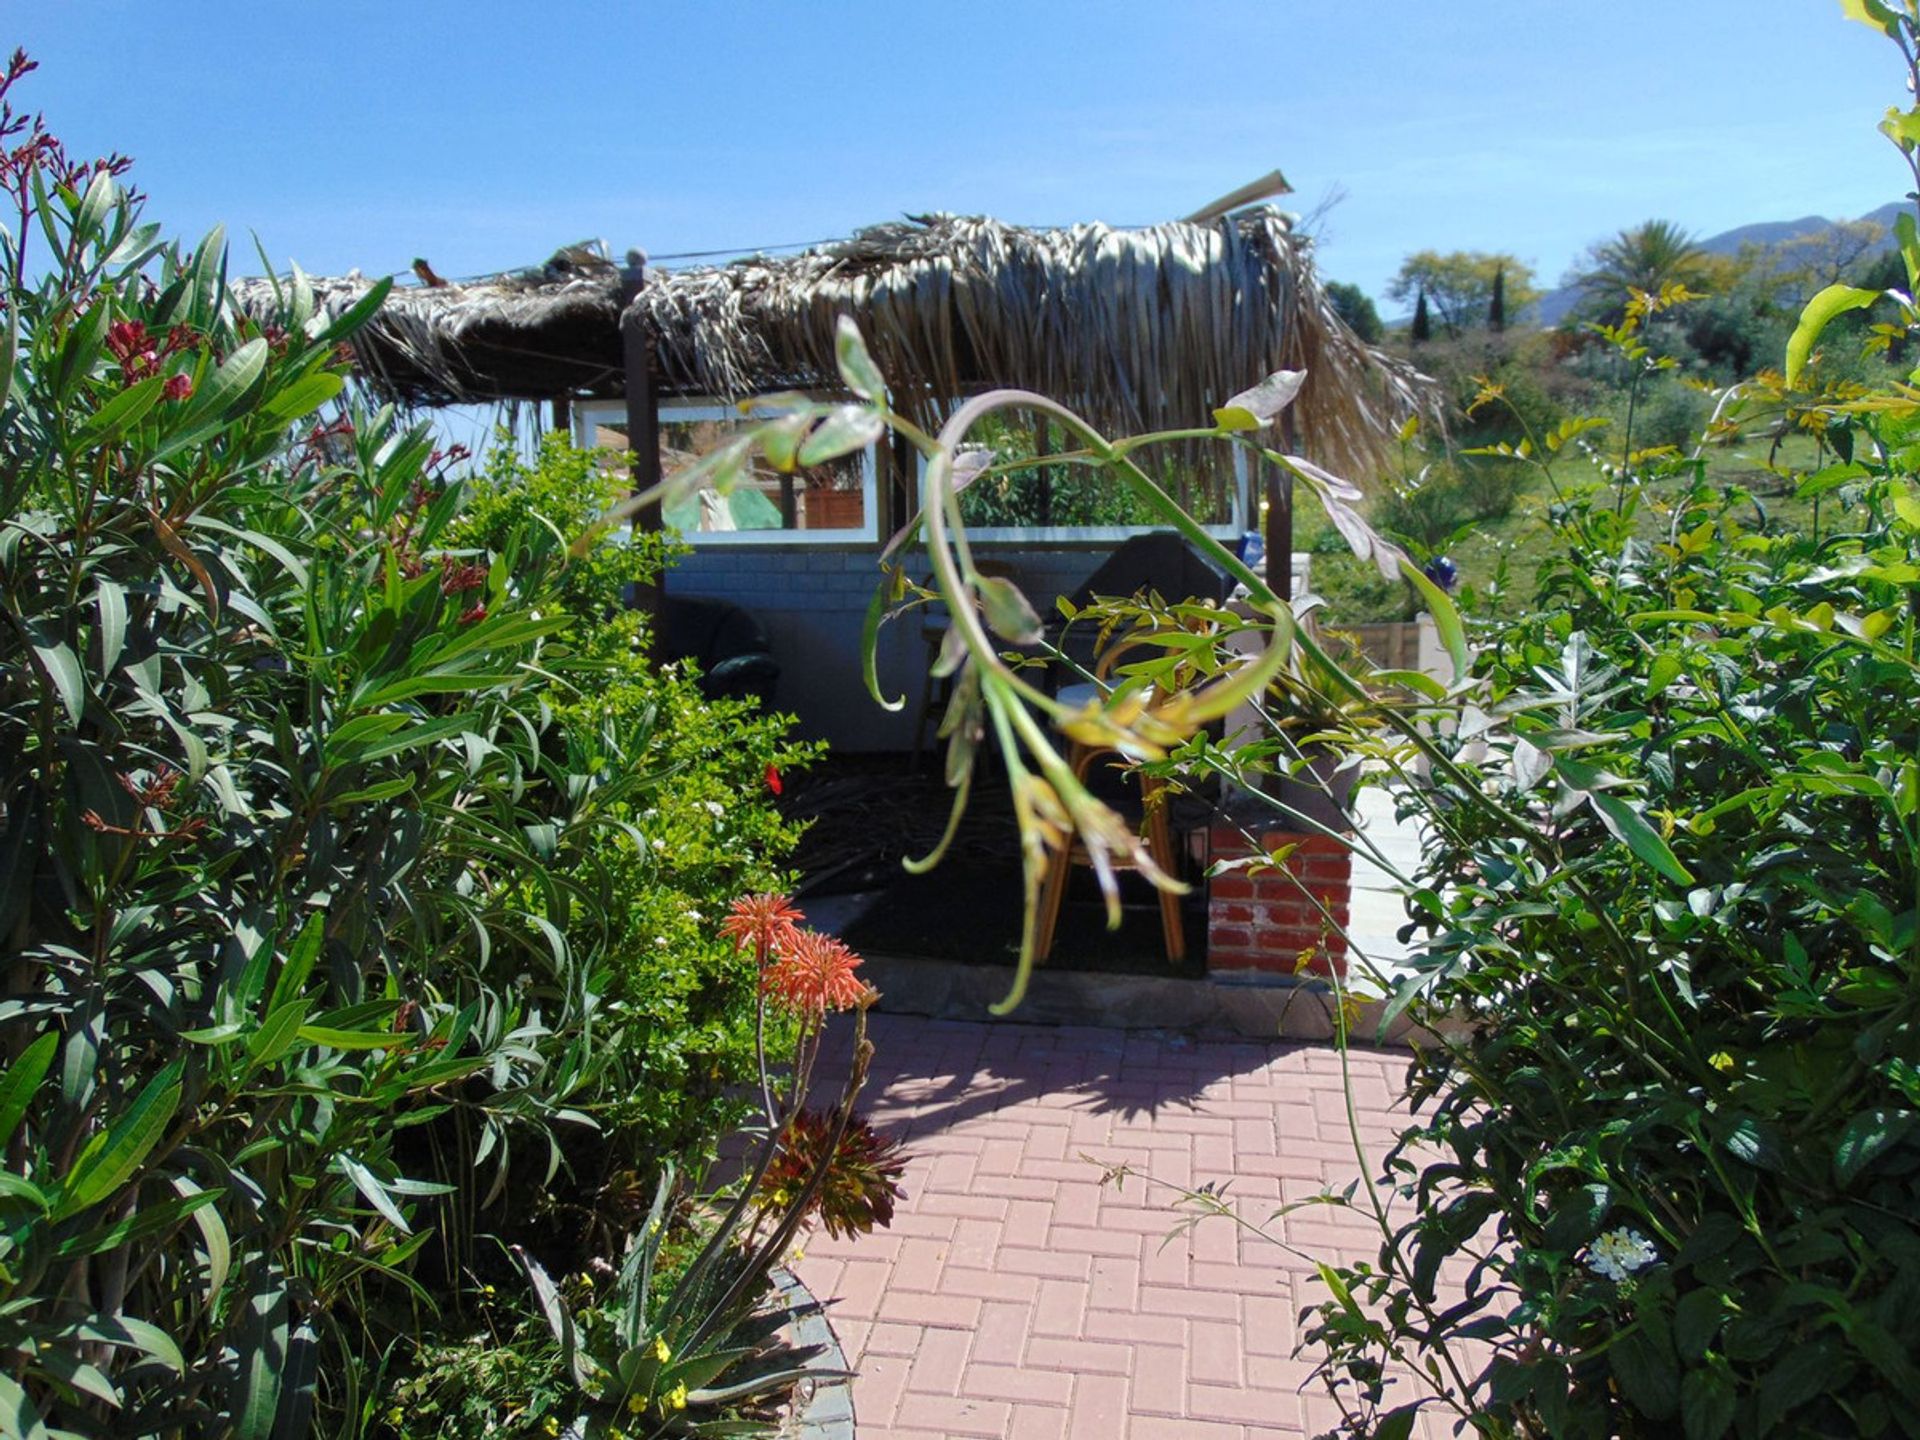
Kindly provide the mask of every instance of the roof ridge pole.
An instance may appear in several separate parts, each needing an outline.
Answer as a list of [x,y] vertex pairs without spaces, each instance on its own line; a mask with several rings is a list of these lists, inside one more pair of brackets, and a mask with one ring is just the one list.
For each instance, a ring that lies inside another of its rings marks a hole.
[[[639,494],[658,486],[662,479],[659,436],[659,391],[651,340],[636,300],[646,283],[646,256],[641,250],[630,250],[622,274],[620,325],[622,341],[628,446],[634,493]],[[631,604],[647,617],[651,658],[659,659],[665,579],[664,571],[652,582],[636,586]],[[662,506],[657,501],[636,511],[631,519],[635,535],[660,532],[664,528]]]

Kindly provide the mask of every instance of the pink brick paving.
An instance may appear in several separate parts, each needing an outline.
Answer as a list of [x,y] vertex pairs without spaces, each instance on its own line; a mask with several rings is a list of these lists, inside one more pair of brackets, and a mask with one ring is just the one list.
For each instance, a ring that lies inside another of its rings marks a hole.
[[[1309,1263],[1215,1219],[1171,1240],[1170,1194],[1133,1181],[1103,1189],[1097,1164],[1124,1160],[1181,1185],[1231,1179],[1244,1212],[1261,1219],[1278,1203],[1344,1185],[1360,1173],[1346,1129],[1338,1054],[1328,1047],[1189,1039],[1162,1034],[872,1016],[876,1057],[865,1103],[877,1125],[908,1143],[907,1197],[890,1230],[840,1243],[816,1235],[797,1269],[816,1294],[832,1301],[831,1320],[859,1376],[853,1387],[859,1440],[940,1440],[970,1436],[1040,1440],[1225,1440],[1312,1435],[1332,1424],[1336,1412],[1293,1351],[1298,1309],[1324,1297]],[[1404,1055],[1356,1050],[1351,1058],[1362,1135],[1375,1163],[1392,1138]],[[1378,1241],[1357,1216],[1316,1207],[1278,1222],[1289,1242],[1319,1256],[1372,1257]]]

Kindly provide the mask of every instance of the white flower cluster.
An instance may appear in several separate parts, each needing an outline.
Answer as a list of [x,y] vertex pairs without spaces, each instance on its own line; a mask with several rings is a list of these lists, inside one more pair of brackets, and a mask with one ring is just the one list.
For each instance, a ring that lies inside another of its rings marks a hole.
[[1586,1262],[1595,1273],[1616,1283],[1626,1280],[1635,1272],[1657,1261],[1659,1253],[1648,1239],[1630,1228],[1623,1227],[1603,1234],[1592,1242]]

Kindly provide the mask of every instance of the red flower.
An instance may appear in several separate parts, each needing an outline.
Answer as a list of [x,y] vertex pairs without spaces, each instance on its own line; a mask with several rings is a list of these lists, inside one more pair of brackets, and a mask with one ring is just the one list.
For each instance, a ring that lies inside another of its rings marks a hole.
[[763,991],[794,1011],[818,1017],[829,1011],[845,1010],[870,1002],[876,993],[854,973],[862,961],[841,940],[812,931],[800,931],[762,973]]
[[776,798],[783,794],[784,788],[782,777],[777,767],[770,762],[765,768],[764,777],[767,787]]
[[767,893],[741,897],[732,903],[729,914],[720,924],[721,935],[733,939],[738,950],[752,949],[769,957],[791,947],[801,935],[798,925],[805,918],[784,895]]
[[488,614],[488,609],[484,602],[473,606],[459,616],[459,624],[466,625],[475,623],[485,620]]
[[889,1225],[902,1192],[899,1182],[905,1163],[898,1138],[882,1136],[863,1117],[853,1116],[837,1144],[831,1144],[831,1125],[827,1116],[803,1108],[788,1123],[781,1135],[779,1149],[763,1180],[758,1200],[762,1207],[780,1209],[795,1202],[816,1170],[824,1166],[826,1174],[808,1209],[817,1212],[828,1234],[836,1238],[864,1233]]
[[183,372],[169,377],[163,388],[163,393],[166,399],[172,401],[181,401],[190,397],[195,392],[192,378]]
[[152,374],[157,367],[156,342],[148,334],[142,321],[119,321],[109,326],[104,345],[121,366],[124,383],[130,385]]
[[463,564],[448,556],[441,556],[441,590],[442,596],[449,596],[482,588],[486,585],[489,574],[489,565],[479,561]]

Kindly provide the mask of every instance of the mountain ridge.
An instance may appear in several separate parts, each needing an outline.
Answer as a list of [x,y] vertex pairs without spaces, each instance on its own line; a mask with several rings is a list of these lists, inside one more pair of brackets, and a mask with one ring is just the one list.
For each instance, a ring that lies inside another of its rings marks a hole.
[[[1869,254],[1894,248],[1892,228],[1895,218],[1909,207],[1908,200],[1892,201],[1864,215],[1843,221],[1813,214],[1790,220],[1751,222],[1696,241],[1701,249],[1712,255],[1733,256],[1750,244],[1770,248],[1836,228],[1841,224],[1867,220],[1881,225],[1886,233]],[[1577,286],[1565,283],[1541,296],[1533,305],[1531,318],[1546,327],[1558,324],[1573,310],[1581,296]]]

